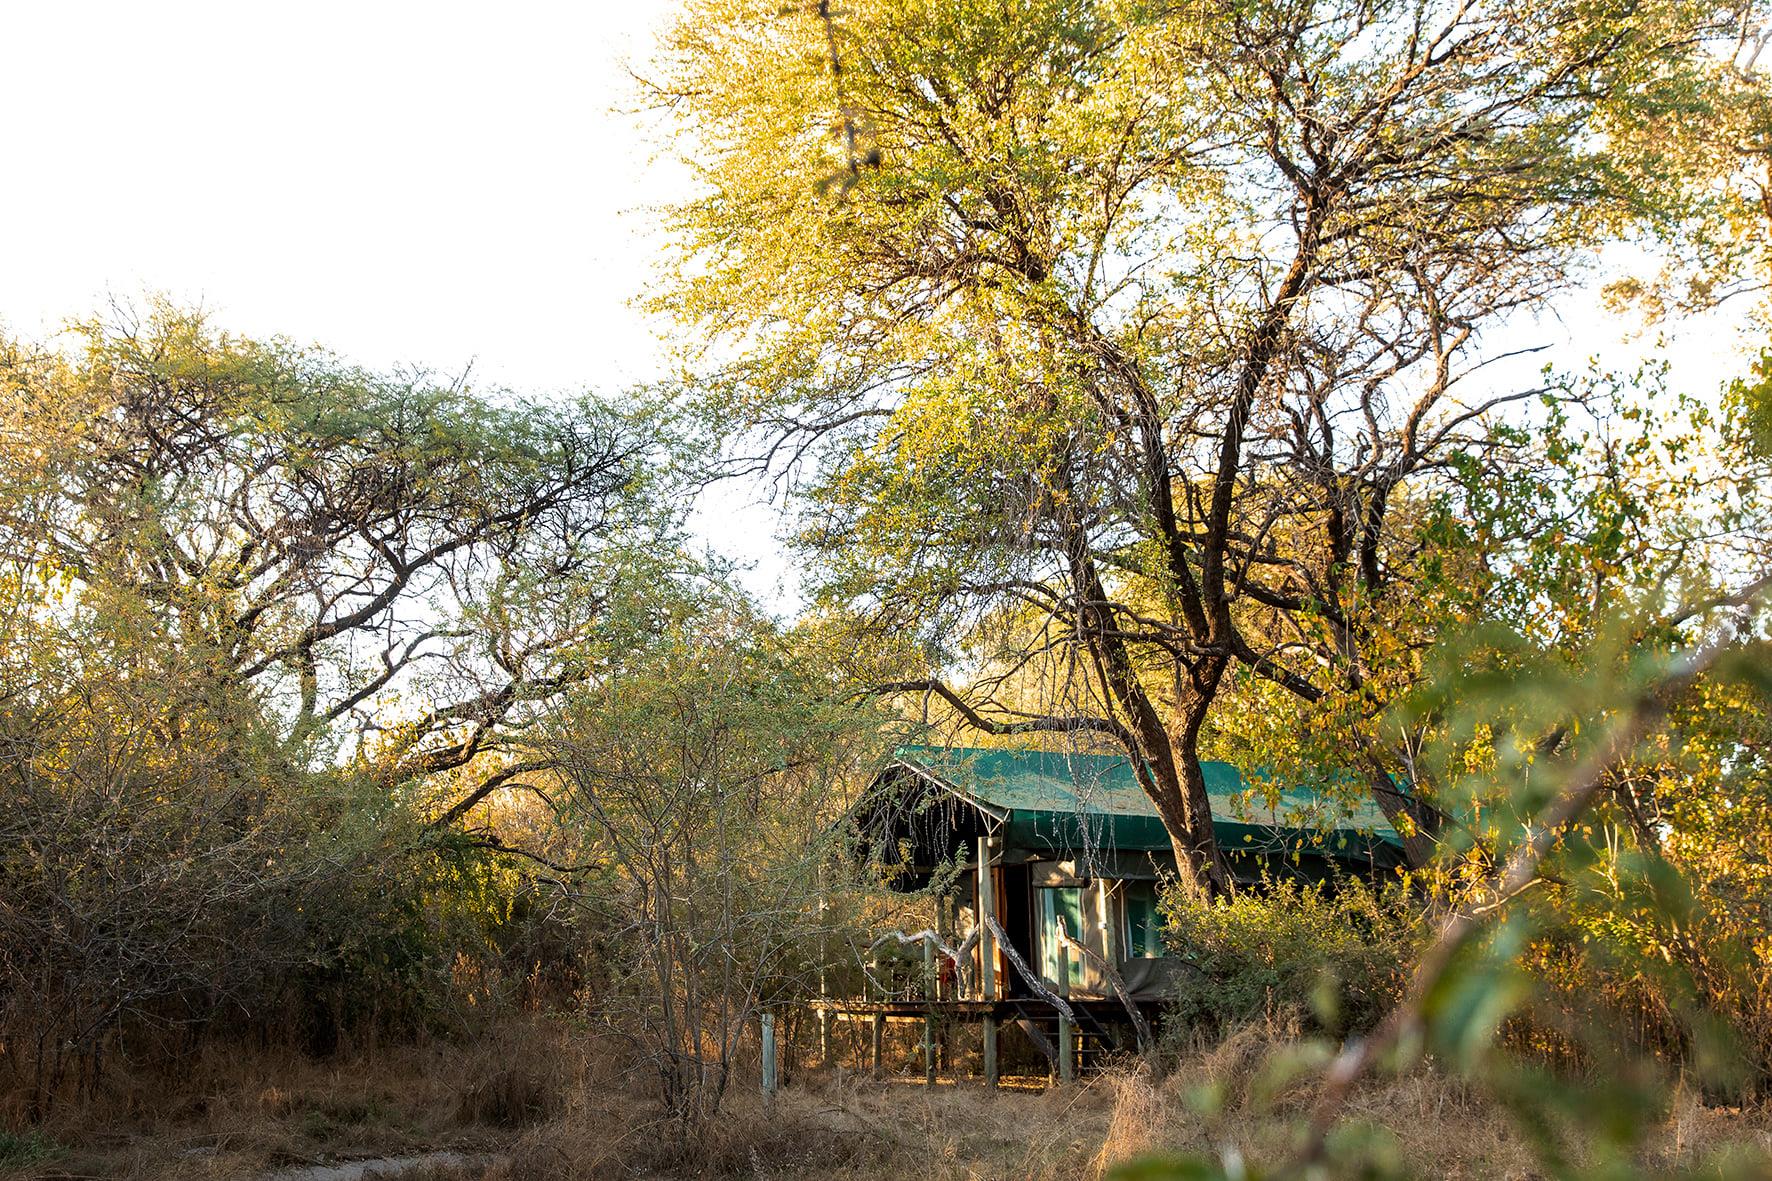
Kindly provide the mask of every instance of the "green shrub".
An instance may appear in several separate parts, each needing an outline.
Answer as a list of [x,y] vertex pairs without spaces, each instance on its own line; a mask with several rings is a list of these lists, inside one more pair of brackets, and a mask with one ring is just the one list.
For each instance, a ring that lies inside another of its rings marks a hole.
[[0,1129],[0,1168],[10,1169],[27,1167],[52,1157],[60,1150],[60,1146],[38,1131],[18,1133]]
[[1218,1032],[1269,1015],[1295,1016],[1336,1034],[1372,1027],[1398,995],[1418,946],[1420,926],[1399,892],[1380,892],[1358,879],[1341,879],[1326,883],[1305,883],[1291,879],[1267,879],[1260,888],[1212,901],[1189,900],[1178,889],[1165,893],[1165,941],[1185,965],[1175,996],[1176,1015],[1183,1026],[1204,1026]]

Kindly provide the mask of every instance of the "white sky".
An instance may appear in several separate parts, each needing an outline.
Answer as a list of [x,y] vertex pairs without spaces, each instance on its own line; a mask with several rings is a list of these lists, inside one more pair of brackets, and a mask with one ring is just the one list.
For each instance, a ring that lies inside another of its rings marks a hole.
[[[664,352],[655,329],[629,304],[646,282],[659,248],[647,209],[682,192],[683,173],[657,154],[634,107],[626,63],[645,64],[653,31],[675,7],[669,0],[471,3],[314,0],[305,4],[0,0],[7,63],[0,70],[8,175],[0,192],[0,320],[17,335],[47,338],[68,318],[152,290],[212,309],[219,323],[239,331],[321,344],[368,366],[418,365],[454,375],[471,363],[477,383],[542,392],[590,388],[612,394],[662,371]],[[781,559],[770,539],[779,518],[728,488],[701,514],[700,525],[728,554],[758,564],[751,585],[787,606]]]
[[421,362],[452,371],[475,359],[483,379],[531,387],[617,386],[654,369],[655,339],[627,305],[649,267],[644,206],[671,196],[672,169],[652,166],[636,121],[609,108],[628,99],[622,55],[645,61],[647,32],[669,7],[665,0],[581,3],[107,3],[57,1],[6,6],[7,62],[0,75],[10,173],[0,200],[8,244],[0,277],[0,313],[15,331],[36,334],[114,294],[159,290],[214,306],[230,327],[320,342],[365,363]]
[[[0,190],[0,318],[15,333],[44,338],[66,318],[152,289],[210,307],[228,328],[319,343],[373,367],[411,363],[454,374],[472,361],[479,382],[540,391],[589,388],[612,392],[659,372],[665,354],[657,334],[631,306],[660,249],[646,208],[679,193],[684,180],[668,161],[656,164],[640,120],[611,109],[631,102],[623,61],[645,63],[650,33],[673,7],[669,0],[474,3],[311,0],[296,4],[10,0],[0,11],[7,52],[0,80],[8,176]],[[727,552],[761,562],[752,583],[785,604],[781,561],[768,537],[777,519],[734,489],[700,519]],[[1596,319],[1583,299],[1563,309],[1577,337],[1552,359],[1571,366],[1593,352],[1619,358],[1619,326]],[[1705,378],[1728,368],[1732,342],[1710,330],[1681,349]]]

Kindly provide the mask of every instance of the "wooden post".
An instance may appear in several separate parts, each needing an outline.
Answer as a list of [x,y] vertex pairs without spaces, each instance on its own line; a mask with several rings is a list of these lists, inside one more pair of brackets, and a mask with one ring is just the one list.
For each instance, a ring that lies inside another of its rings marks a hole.
[[883,1042],[886,1019],[883,1006],[889,995],[882,973],[882,953],[876,952],[874,959],[875,975],[878,982],[877,989],[882,1010],[872,1014],[871,1033],[871,1062],[873,1078],[879,1079],[882,1075]]
[[[1071,1083],[1075,1076],[1075,1059],[1074,1032],[1071,1019],[1061,1011],[1058,1021],[1058,1039],[1059,1079],[1061,1083]],[[1058,920],[1057,993],[1061,999],[1069,1000],[1070,949],[1063,917]]]
[[833,1022],[829,977],[829,950],[825,919],[825,913],[828,907],[826,899],[821,895],[818,905],[820,921],[819,954],[819,986],[820,1004],[818,1010],[819,1040],[821,1062],[827,1069],[834,1065],[832,1026]]
[[775,1018],[773,1012],[765,1011],[761,1015],[762,1069],[762,1090],[766,1108],[772,1109],[778,1086]]
[[[979,874],[978,883],[981,970],[980,979],[982,998],[988,1003],[995,1002],[996,995],[994,939],[988,921],[994,918],[994,892],[990,867],[990,839],[982,836],[978,843]],[[998,1028],[993,1003],[983,1017],[983,1067],[986,1085],[995,1088],[998,1084]]]
[[883,1046],[886,1023],[886,1015],[882,1012],[875,1012],[872,1021],[872,1073],[874,1078],[879,1079],[883,1073]]
[[923,1050],[925,1066],[925,1082],[927,1087],[933,1087],[936,1082],[936,994],[935,950],[933,937],[926,936],[923,942],[924,962],[924,986],[926,1009],[923,1040]]
[[994,891],[990,869],[990,849],[988,837],[979,837],[978,842],[978,880],[977,887],[980,964],[979,985],[982,999],[990,1001],[995,999],[995,956],[994,937],[987,920],[994,917]]
[[[953,933],[954,927],[950,913],[950,897],[945,891],[937,899],[937,931],[940,938],[944,943],[952,945],[956,940]],[[944,996],[939,999],[952,999]],[[940,985],[938,980],[938,991],[940,991]]]

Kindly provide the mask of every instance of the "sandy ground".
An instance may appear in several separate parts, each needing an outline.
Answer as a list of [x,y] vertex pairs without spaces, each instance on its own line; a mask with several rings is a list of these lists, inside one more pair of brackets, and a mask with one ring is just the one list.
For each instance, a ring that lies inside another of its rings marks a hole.
[[489,1154],[473,1154],[444,1151],[404,1157],[385,1157],[324,1165],[315,1165],[286,1169],[262,1175],[259,1181],[363,1181],[372,1177],[378,1181],[392,1181],[405,1175],[421,1171],[483,1171],[504,1163],[504,1158]]

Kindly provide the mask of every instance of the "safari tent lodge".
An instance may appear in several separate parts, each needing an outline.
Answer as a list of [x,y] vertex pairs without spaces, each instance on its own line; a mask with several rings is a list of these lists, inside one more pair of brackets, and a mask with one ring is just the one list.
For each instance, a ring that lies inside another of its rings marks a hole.
[[[985,1023],[985,1073],[994,1083],[996,1030],[1000,1021],[1018,1025],[1067,1077],[1078,1055],[1145,1037],[1179,962],[1166,954],[1158,916],[1158,886],[1176,870],[1169,837],[1125,756],[1054,751],[905,747],[880,772],[851,812],[859,850],[901,891],[936,888],[936,928],[918,933],[889,932],[874,942],[865,997],[820,999],[827,1049],[831,1016],[873,1018],[876,1063],[883,1026],[888,1020],[924,1020],[927,1072],[934,1077],[938,1032],[954,1019]],[[1217,836],[1237,880],[1252,884],[1269,875],[1321,879],[1337,873],[1369,877],[1389,872],[1403,863],[1401,839],[1370,803],[1351,812],[1306,785],[1255,784],[1226,762],[1204,764]]]

